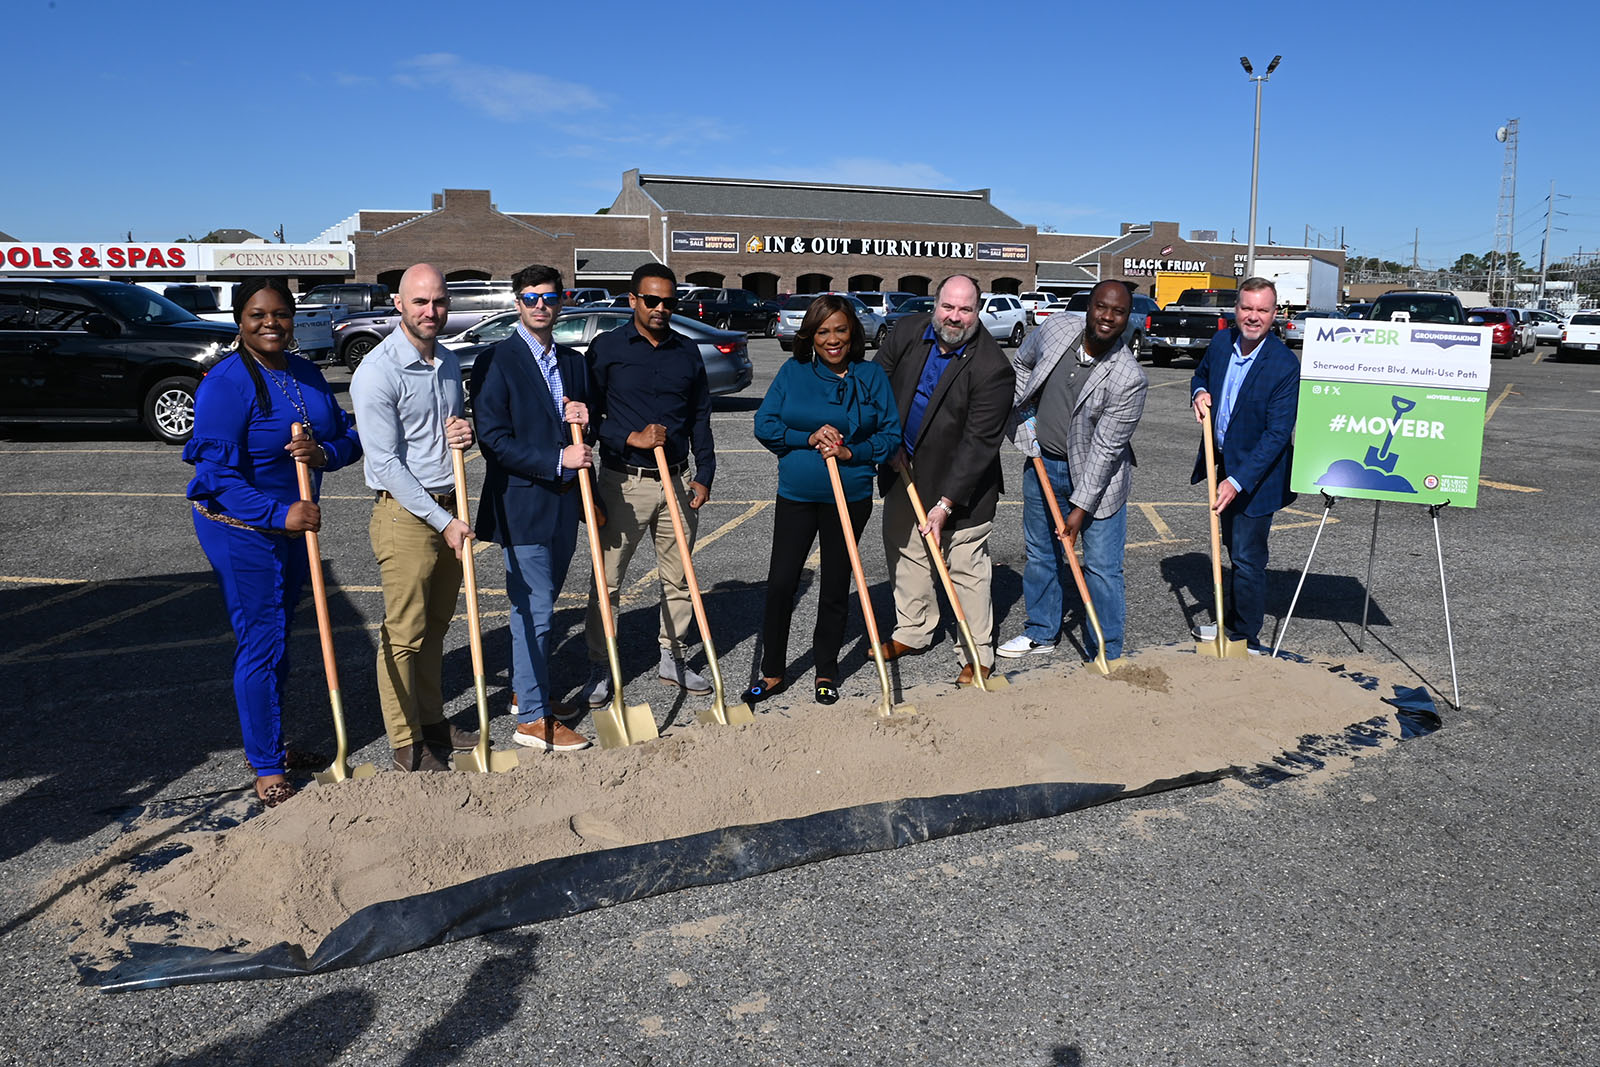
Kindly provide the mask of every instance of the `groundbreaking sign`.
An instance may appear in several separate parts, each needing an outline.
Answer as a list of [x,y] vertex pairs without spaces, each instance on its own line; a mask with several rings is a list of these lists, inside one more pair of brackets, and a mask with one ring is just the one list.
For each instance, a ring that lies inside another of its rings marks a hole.
[[1327,492],[1329,496],[1470,507],[1476,504],[1490,368],[1492,328],[1423,323],[1310,319],[1306,321],[1291,486],[1296,492]]

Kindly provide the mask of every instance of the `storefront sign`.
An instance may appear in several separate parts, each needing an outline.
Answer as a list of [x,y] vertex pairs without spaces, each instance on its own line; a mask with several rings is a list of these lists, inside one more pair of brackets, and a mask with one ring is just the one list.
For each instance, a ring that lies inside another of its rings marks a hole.
[[747,239],[744,248],[747,254],[774,254],[933,258],[969,260],[979,258],[975,242],[965,242],[883,239],[872,237],[824,237],[804,235],[758,235]]
[[680,231],[673,230],[671,234],[671,248],[673,252],[737,253],[740,248],[740,235],[736,232]]
[[13,274],[70,275],[118,273],[127,275],[216,273],[294,273],[312,272],[345,274],[353,271],[353,249],[324,245],[156,243],[13,243],[0,245],[0,271]]
[[1026,262],[1031,261],[1030,246],[1025,244],[978,242],[975,258],[979,261]]
[[1123,259],[1122,275],[1142,275],[1153,274],[1160,271],[1206,271],[1209,267],[1209,260],[1194,260],[1151,258],[1144,259],[1127,257]]
[[1330,496],[1471,507],[1476,506],[1492,343],[1492,328],[1418,323],[1306,319],[1291,487],[1303,493],[1327,492]]

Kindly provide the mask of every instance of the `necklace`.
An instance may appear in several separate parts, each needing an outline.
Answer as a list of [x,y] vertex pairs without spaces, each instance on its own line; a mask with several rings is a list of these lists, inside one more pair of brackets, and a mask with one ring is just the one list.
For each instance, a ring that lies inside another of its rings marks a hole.
[[[258,360],[262,370],[297,411],[307,434],[312,436],[312,427],[307,405],[299,382],[287,368],[281,378],[277,373]],[[290,394],[287,383],[294,384],[294,395]]]

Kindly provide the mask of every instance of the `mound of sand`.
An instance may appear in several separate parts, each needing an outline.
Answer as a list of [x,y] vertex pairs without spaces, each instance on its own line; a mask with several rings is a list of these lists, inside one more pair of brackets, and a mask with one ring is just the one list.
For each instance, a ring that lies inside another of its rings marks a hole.
[[46,892],[60,896],[51,913],[83,931],[75,950],[98,956],[119,947],[118,914],[147,903],[152,913],[177,912],[175,940],[189,945],[262,947],[285,940],[312,948],[336,925],[367,904],[414,895],[539,860],[889,800],[1050,782],[1120,783],[1132,789],[1155,781],[1267,761],[1308,734],[1329,734],[1392,711],[1377,696],[1320,665],[1267,659],[1219,660],[1171,648],[1143,651],[1107,679],[1080,668],[1046,677],[1040,671],[997,694],[930,686],[905,694],[919,714],[880,720],[864,705],[805,706],[740,727],[689,726],[645,745],[568,754],[519,750],[521,766],[506,774],[392,774],[307,789],[291,801],[224,833],[171,833],[183,827],[143,826],[140,840],[182,843],[194,850],[161,868],[141,873],[99,859],[62,875]]

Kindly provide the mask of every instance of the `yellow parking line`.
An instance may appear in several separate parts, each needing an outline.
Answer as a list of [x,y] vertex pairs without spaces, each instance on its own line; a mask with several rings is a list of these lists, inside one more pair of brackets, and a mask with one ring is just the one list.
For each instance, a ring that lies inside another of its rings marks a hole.
[[1155,530],[1160,541],[1171,541],[1176,540],[1171,529],[1163,519],[1158,514],[1154,505],[1141,503],[1137,505]]
[[1488,480],[1480,477],[1479,486],[1503,490],[1524,493],[1533,493],[1542,492],[1542,489]]
[[[745,511],[705,537],[697,538],[690,553],[697,553],[758,514],[769,505],[771,501],[761,501],[753,504]],[[633,584],[630,593],[638,592],[642,587],[658,579],[659,570],[653,567]]]
[[1500,394],[1489,407],[1486,413],[1485,421],[1486,425],[1494,416],[1502,401],[1511,393],[1515,382],[1506,385]]
[[109,626],[135,615],[143,613],[199,589],[208,587],[210,583],[187,583],[167,594],[145,602],[135,607],[107,616],[64,633],[54,635],[42,641],[20,647],[0,657],[0,663],[10,663],[38,649],[57,644]]

